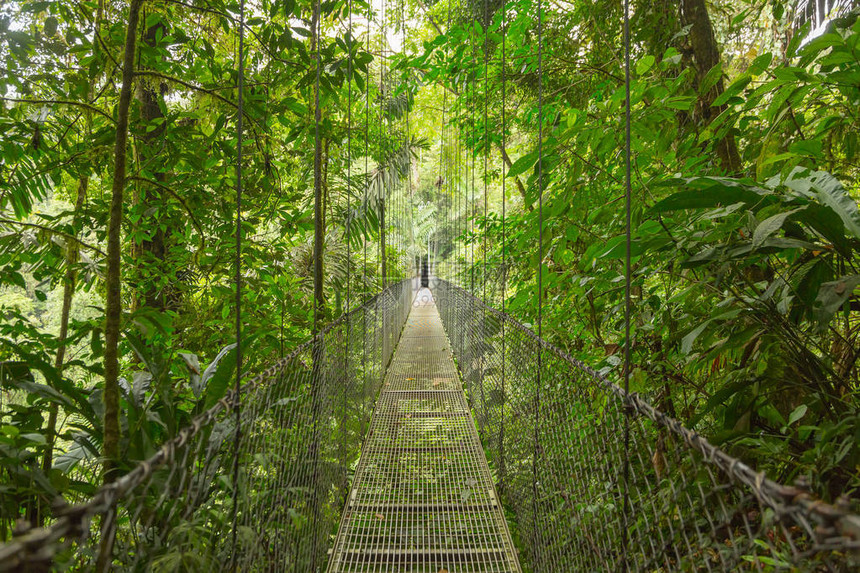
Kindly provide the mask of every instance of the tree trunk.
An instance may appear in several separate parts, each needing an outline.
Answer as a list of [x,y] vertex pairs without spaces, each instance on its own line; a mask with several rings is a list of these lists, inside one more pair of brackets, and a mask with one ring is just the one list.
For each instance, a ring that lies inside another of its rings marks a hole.
[[316,81],[314,91],[315,146],[314,157],[314,245],[313,252],[314,268],[313,272],[314,288],[314,333],[318,332],[322,328],[325,306],[323,290],[323,253],[325,225],[324,218],[322,171],[322,144],[320,132],[321,115],[319,91],[321,68],[321,58],[318,43],[320,42],[319,29],[320,10],[318,4],[314,4],[312,26],[312,44],[316,57]]
[[[158,219],[153,221],[155,230],[152,236],[143,240],[135,250],[143,255],[143,266],[155,264],[157,277],[163,276],[165,253],[165,237],[159,222],[165,215],[161,207],[161,191],[154,186],[145,184],[142,200],[144,209],[158,209]],[[163,99],[162,90],[165,84],[157,80],[146,79],[137,81],[136,97],[140,103],[141,121],[146,124],[165,118],[162,109]],[[138,286],[145,305],[162,311],[166,309],[164,291],[159,285],[157,279],[145,275]],[[158,141],[164,134],[166,124],[162,123],[152,130],[144,130],[140,155],[141,164],[153,164],[152,159],[157,155]],[[145,29],[142,39],[145,45],[152,48],[156,47],[156,37],[159,30],[166,34],[165,26],[159,22]],[[154,179],[157,183],[164,184],[166,180],[165,172],[156,169]]]
[[[525,188],[518,175],[512,178],[523,200],[523,204],[526,209],[531,212],[535,208],[527,201]],[[512,162],[505,148],[501,142],[496,142],[496,144],[501,153],[502,158],[506,165],[509,171],[512,166]]]
[[[720,62],[720,54],[707,8],[705,0],[681,0],[681,14],[684,24],[690,26],[689,39],[695,61],[697,84],[700,85],[709,71]],[[716,151],[720,164],[727,174],[738,174],[741,168],[741,161],[733,134],[728,134],[717,143]],[[724,90],[723,80],[721,76],[712,89],[700,96],[698,110],[705,123],[710,123],[725,110],[726,106],[711,107],[713,103]]]
[[[57,351],[54,364],[58,376],[62,376],[66,347],[71,308],[76,284],[77,272],[74,266],[78,263],[79,245],[76,241],[69,241],[66,250],[66,256],[65,260],[66,268],[63,281],[63,302],[61,312]],[[49,416],[46,432],[46,446],[41,468],[47,474],[53,466],[53,457],[56,438],[56,428],[59,410],[58,404],[52,404],[49,409]],[[89,175],[79,177],[72,224],[72,233],[76,233],[88,189]],[[94,22],[95,36],[100,35],[100,26],[103,15],[104,1],[100,0],[98,4]],[[89,137],[92,133],[92,112],[87,109],[84,113],[86,124],[86,132]],[[92,100],[96,78],[90,80],[88,92],[88,100]],[[96,38],[93,43],[93,56],[98,58],[100,50],[100,44]]]
[[123,194],[126,176],[126,152],[128,135],[129,110],[132,94],[137,32],[140,8],[143,0],[131,0],[130,4],[123,62],[122,83],[117,111],[117,120],[114,155],[114,170],[109,215],[107,249],[105,343],[104,368],[104,391],[103,396],[105,409],[103,478],[106,483],[114,481],[116,464],[119,457],[120,426],[119,419],[119,377],[118,348],[122,308],[121,293],[121,230],[123,219]]
[[[68,241],[65,260],[66,268],[63,281],[63,298],[58,339],[58,347],[54,365],[58,375],[62,376],[71,309],[76,282],[77,271],[75,267],[78,261],[79,249],[78,243],[74,241]],[[49,409],[49,417],[46,434],[46,448],[42,465],[43,469],[46,473],[51,469],[53,462],[53,451],[56,438],[56,428],[58,413],[58,407],[55,402]],[[76,231],[87,193],[89,176],[81,176],[78,181],[78,185],[72,227]]]

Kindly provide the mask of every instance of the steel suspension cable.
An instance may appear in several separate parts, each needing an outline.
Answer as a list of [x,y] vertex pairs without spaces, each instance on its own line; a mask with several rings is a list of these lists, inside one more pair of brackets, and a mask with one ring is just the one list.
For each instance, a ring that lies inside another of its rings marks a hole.
[[[385,77],[385,51],[386,39],[385,34],[386,0],[382,0],[381,5],[379,27],[380,25],[379,52],[380,61],[379,92],[379,124],[380,142],[384,144],[380,158],[384,160],[387,156],[388,149],[384,124],[384,101],[385,93],[384,89]],[[387,287],[386,242],[386,218],[387,180],[383,177],[380,181],[380,190],[381,194],[380,203],[380,239],[378,246],[380,273],[382,281],[382,288]],[[379,166],[384,169],[382,161]]]
[[[501,163],[501,255],[501,313],[506,313],[506,278],[507,274],[506,257],[506,184],[507,168],[503,157]],[[506,61],[507,1],[503,0],[502,7],[501,60],[501,147],[503,151],[506,146]],[[506,380],[505,376],[506,356],[506,341],[505,332],[506,322],[501,321],[501,384],[503,407],[506,399]],[[500,447],[500,488],[504,486],[505,473],[504,426],[504,418],[502,418],[499,441]]]
[[[457,128],[458,134],[457,169],[458,187],[460,198],[461,215],[460,228],[462,259],[462,266],[460,270],[460,284],[464,289],[468,288],[468,280],[469,248],[467,240],[468,221],[468,163],[464,155],[466,144],[464,138],[466,133],[465,126],[465,116],[463,100],[466,100],[466,108],[468,108],[468,78],[458,73],[457,78],[462,78],[463,84],[461,88],[458,84],[456,90],[457,96]],[[456,11],[459,15],[459,20],[463,22],[463,0],[456,5]],[[457,14],[455,13],[453,22],[457,20]]]
[[461,275],[461,285],[465,287],[466,279],[465,272],[467,264],[468,250],[465,238],[466,232],[467,198],[468,188],[463,189],[463,183],[465,167],[462,155],[463,153],[463,132],[459,118],[462,110],[460,101],[458,101],[457,144],[456,172],[459,203],[458,213],[460,220],[458,225],[461,245],[462,268],[459,274]]
[[[624,29],[623,33],[625,80],[625,226],[625,295],[624,328],[625,332],[624,345],[624,393],[629,397],[629,389],[632,345],[631,338],[631,283],[632,279],[631,262],[631,214],[632,194],[631,171],[631,114],[630,83],[630,39],[629,0],[624,0],[623,7],[624,12],[623,19]],[[624,424],[623,497],[622,524],[622,538],[623,570],[627,572],[629,509],[629,470],[630,417],[632,413],[629,407],[625,407]]]
[[[351,181],[352,167],[352,107],[353,57],[353,25],[352,0],[348,0],[347,4],[348,16],[348,31],[349,41],[347,45],[348,51],[348,94],[347,117],[347,186],[350,191],[348,194],[348,202],[351,198],[352,180]],[[346,312],[351,311],[351,300],[350,296],[351,280],[351,252],[349,231],[347,228],[346,243],[347,256],[346,305]],[[346,355],[348,361],[348,351]]]
[[[484,0],[483,5],[484,11],[481,29],[484,34],[481,38],[484,63],[484,87],[483,132],[481,139],[483,151],[483,211],[482,264],[482,302],[487,305],[487,283],[488,279],[487,266],[487,252],[488,244],[487,240],[488,224],[488,150],[487,146],[488,138],[488,108],[489,88],[488,65],[489,35],[489,16],[488,1]],[[480,381],[485,377],[486,355],[482,352],[480,356],[480,369],[478,374]],[[481,402],[480,411],[485,411],[486,403],[486,397],[483,384],[480,383],[480,398]],[[482,309],[480,327],[482,331],[486,328],[486,311]],[[480,422],[478,427],[480,439],[484,442],[484,423]]]
[[[370,86],[370,65],[366,68],[365,89],[365,108],[364,139],[365,143],[364,154],[364,179],[363,200],[362,204],[363,210],[362,234],[363,240],[363,280],[362,289],[367,295],[368,277],[368,208],[370,179],[369,166]],[[367,362],[367,337],[363,337],[362,347],[362,408],[367,395],[366,387],[368,379],[366,366]],[[372,9],[368,3],[367,26],[367,52],[371,53],[371,29]],[[367,332],[367,312],[365,311],[362,318],[364,331]],[[361,435],[365,434],[365,416],[361,416]]]
[[[406,236],[405,232],[406,210],[406,192],[408,180],[402,183],[401,188],[399,221],[400,237],[400,251],[399,258],[401,265],[405,267],[402,270],[405,277],[407,265],[403,265],[406,252]],[[410,104],[409,93],[409,85],[408,68],[405,74],[404,82],[405,104],[405,121],[406,125],[404,136],[406,159],[406,173],[408,178],[411,171],[411,154],[409,138],[408,121]],[[406,24],[405,17],[404,0],[400,0],[399,5],[400,35],[401,33],[400,46],[401,53],[405,53],[406,43]]]
[[[399,192],[396,198],[397,210],[397,215],[396,224],[398,232],[397,243],[398,241],[398,271],[402,263],[403,245],[403,204],[405,181],[399,180],[400,185],[395,185],[395,190],[399,187]],[[396,14],[395,31],[399,28],[400,38],[400,48],[402,52],[404,37],[404,33],[402,14],[402,0],[399,0],[396,6]],[[404,146],[403,151],[408,152],[408,143],[404,136]],[[398,92],[401,88],[398,80]]]
[[483,289],[482,296],[484,304],[488,304],[487,297],[487,282],[488,276],[487,267],[488,231],[488,167],[489,145],[488,118],[489,90],[490,90],[488,70],[489,34],[489,9],[488,0],[484,0],[484,24],[483,28],[484,32],[483,50],[484,54],[484,133],[483,141],[484,153],[483,179],[484,185],[484,220],[483,249]]
[[[364,261],[365,289],[369,290],[368,253],[368,241],[370,237],[369,222],[369,205],[371,200],[370,193],[371,174],[369,169],[370,147],[370,98],[371,70],[368,64],[366,75],[365,128],[365,177],[364,210]],[[372,8],[368,3],[367,34],[367,52],[372,54],[372,48],[371,44],[372,38],[371,23],[374,15]]]
[[233,449],[234,453],[232,472],[232,522],[231,543],[232,551],[229,569],[235,570],[236,564],[238,535],[239,451],[241,440],[241,378],[243,357],[242,350],[241,292],[242,234],[242,171],[244,92],[244,20],[245,0],[240,0],[239,7],[238,69],[237,78],[237,120],[236,124],[237,142],[236,181],[236,217],[235,240],[235,305],[236,309],[235,320],[236,361],[234,405],[235,428]]
[[[352,196],[352,108],[352,50],[353,46],[352,35],[352,0],[347,0],[348,20],[348,28],[347,55],[348,61],[347,80],[348,90],[347,113],[347,155],[346,168],[347,206],[351,202]],[[346,302],[344,314],[350,313],[351,308],[351,257],[350,234],[349,228],[351,224],[348,213],[345,237],[346,243]],[[343,340],[344,346],[344,355],[345,371],[350,372],[350,342],[352,338],[352,324],[350,320],[346,326],[346,335]],[[346,427],[347,400],[347,393],[344,388],[343,395],[342,412],[341,427]],[[346,473],[346,465],[345,444],[342,440],[340,446],[341,462],[344,473]]]
[[[401,239],[400,216],[401,218],[401,203],[399,194],[397,194],[397,188],[399,185],[394,184],[392,187],[394,206],[394,227],[398,230],[395,236],[396,252],[400,250],[402,246],[400,239]],[[398,32],[400,22],[399,17],[399,3],[395,5],[394,28],[395,37]],[[396,95],[396,90],[392,89],[392,96]],[[400,86],[398,85],[398,91]]]
[[[454,242],[454,232],[452,222],[451,209],[454,202],[452,168],[450,162],[446,158],[445,163],[445,188],[443,198],[444,200],[445,212],[442,222],[448,231],[446,235],[448,239],[448,244],[454,257],[455,269],[456,267],[456,246]],[[443,94],[443,134],[447,127],[448,120],[444,118],[447,106],[447,87],[443,80],[442,84]],[[446,26],[445,31],[446,35],[450,31],[451,17],[451,2],[447,7]],[[453,146],[454,128],[452,127],[449,134],[448,141],[449,150]],[[450,271],[446,268],[446,276]],[[445,278],[451,279],[450,275]],[[454,103],[456,107],[456,99]]]
[[[537,0],[537,16],[538,56],[537,60],[538,74],[538,153],[537,168],[538,202],[538,238],[537,279],[537,337],[542,340],[543,303],[542,288],[543,230],[543,151],[542,147],[543,121],[543,71],[542,67],[543,45],[542,0]],[[533,521],[533,544],[537,539],[537,501],[538,497],[537,480],[539,445],[539,433],[541,413],[542,355],[542,346],[538,346],[537,357],[537,369],[535,399],[535,411],[533,465],[533,497],[532,501]]]
[[[445,134],[447,123],[446,113],[447,105],[447,92],[448,90],[443,87],[442,117],[440,137],[439,166],[439,179],[437,187],[440,197],[443,189],[447,184],[444,178],[445,174],[443,170],[444,162],[444,150]],[[428,275],[431,269],[429,268],[430,262],[430,251],[429,230],[427,243],[428,249],[427,257],[428,265]],[[438,222],[438,213],[434,216]]]
[[[409,238],[404,236],[404,243],[408,245],[404,252],[407,256],[407,270],[414,262],[414,258],[412,255],[412,248],[414,240],[412,236],[413,230],[413,223],[412,218],[413,214],[412,203],[412,181],[411,177],[412,171],[412,158],[410,140],[410,114],[412,102],[411,99],[410,75],[408,69],[406,72],[406,129],[405,138],[407,146],[407,180],[404,189],[404,193],[403,208],[409,210]],[[405,2],[402,0],[400,4],[402,28],[402,37],[401,50],[406,53],[406,23]]]
[[[316,256],[314,260],[314,333],[320,332],[323,310],[321,297],[317,298],[324,288],[322,266],[323,249],[322,208],[322,147],[320,130],[321,118],[320,96],[322,27],[321,0],[316,0],[314,5],[315,17],[314,29],[312,33],[315,40],[315,58],[316,64],[314,94],[314,134],[315,138],[314,161],[315,230],[314,243],[314,252]],[[319,448],[319,390],[320,382],[318,376],[321,360],[321,349],[315,344],[312,353],[313,368],[312,381],[312,455],[313,475],[312,480],[315,486],[318,478]],[[313,505],[312,532],[313,531],[311,558],[312,569],[316,569],[318,538],[316,533],[319,516],[319,495],[315,488],[312,495]]]
[[[470,172],[471,198],[469,209],[469,217],[470,253],[471,257],[470,266],[470,290],[473,295],[475,294],[475,244],[474,240],[475,228],[475,223],[474,219],[475,211],[475,149],[472,148],[469,154],[471,159]],[[472,145],[474,147],[476,128],[475,113],[474,109],[477,97],[476,92],[477,82],[474,69],[470,69],[471,90],[471,94],[469,110],[470,128],[470,137]],[[472,55],[474,56],[475,49],[474,26],[470,24],[469,36]]]
[[462,224],[462,199],[460,175],[461,133],[459,126],[459,119],[460,109],[459,98],[455,103],[458,120],[453,127],[455,140],[454,159],[454,164],[451,169],[453,182],[453,187],[452,192],[455,198],[455,219],[454,226],[457,239],[455,246],[455,254],[456,266],[455,271],[457,274],[455,278],[460,285],[462,285],[461,275],[463,255]]

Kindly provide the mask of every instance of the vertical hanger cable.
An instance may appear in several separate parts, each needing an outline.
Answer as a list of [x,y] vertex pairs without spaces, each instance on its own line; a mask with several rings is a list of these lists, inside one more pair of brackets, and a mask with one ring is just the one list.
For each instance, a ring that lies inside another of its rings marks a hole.
[[489,32],[490,28],[488,0],[484,0],[484,44],[483,48],[484,54],[484,130],[483,137],[484,159],[483,179],[484,181],[484,222],[483,245],[483,291],[482,295],[484,304],[488,304],[487,295],[487,284],[488,276],[487,261],[488,239],[488,194],[489,190],[488,179],[489,142],[488,109],[490,88],[488,70],[489,72]]
[[230,569],[235,571],[237,555],[239,476],[239,451],[241,443],[241,391],[242,353],[242,324],[241,311],[242,283],[241,279],[242,247],[242,171],[244,92],[244,19],[245,1],[240,0],[239,13],[238,63],[237,86],[238,93],[236,130],[237,136],[236,180],[236,216],[235,239],[235,308],[236,374],[233,400],[235,429],[233,446],[234,454],[232,473],[232,550],[230,564]]
[[[476,125],[474,108],[477,98],[476,90],[477,84],[477,79],[474,67],[470,68],[469,79],[471,82],[471,93],[469,109],[470,125],[470,140],[469,159],[471,160],[470,169],[470,176],[471,199],[469,203],[469,224],[470,246],[470,292],[475,296],[475,243],[474,239],[475,231],[475,223],[474,219],[475,211],[475,153],[476,149],[475,141]],[[470,21],[469,39],[472,55],[474,58],[475,46],[475,41],[474,26]]]
[[[537,58],[538,84],[538,150],[537,173],[538,199],[538,238],[537,279],[537,338],[542,339],[543,300],[542,291],[543,228],[543,152],[542,145],[543,123],[543,71],[542,67],[543,45],[542,0],[537,0],[537,20],[538,51]],[[532,543],[537,547],[538,539],[538,527],[537,510],[538,490],[537,486],[538,458],[540,449],[539,438],[541,407],[542,361],[542,347],[539,342],[537,352],[537,367],[535,401],[534,448],[532,460],[533,496],[532,502],[533,536]]]
[[[315,215],[314,258],[314,334],[319,334],[322,324],[324,307],[321,294],[324,288],[322,268],[324,231],[321,224],[323,217],[322,191],[323,187],[320,90],[322,62],[321,49],[322,40],[321,33],[322,25],[321,0],[316,0],[314,7],[314,28],[311,35],[315,40],[314,127],[314,211]],[[312,529],[311,569],[315,571],[318,557],[319,538],[317,531],[319,520],[319,492],[317,488],[319,476],[318,471],[320,452],[319,448],[320,404],[321,370],[323,339],[319,338],[315,342],[312,354],[312,373],[311,377],[312,391],[312,451],[310,457],[313,465],[312,492],[313,505]]]
[[[501,311],[504,316],[506,309],[506,278],[507,274],[506,257],[506,163],[501,157],[501,293]],[[507,25],[506,0],[503,0],[502,6],[501,57],[501,147],[503,151],[506,146],[506,39]],[[506,399],[506,338],[505,334],[506,320],[501,320],[501,383],[503,406]],[[500,463],[500,487],[504,488],[505,472],[505,465],[504,434],[505,428],[503,414],[499,439]]]
[[[623,40],[625,76],[625,185],[625,239],[626,243],[625,262],[625,300],[624,323],[625,334],[624,343],[624,387],[625,397],[629,396],[629,386],[631,370],[631,283],[632,279],[631,260],[631,216],[632,194],[631,171],[631,114],[630,81],[630,39],[629,0],[624,0],[623,7],[624,12],[623,19],[624,25]],[[623,571],[627,571],[628,546],[629,494],[629,451],[631,410],[624,403],[624,446],[623,479],[622,544]]]
[[[437,182],[437,190],[440,196],[447,183],[444,178],[445,174],[444,168],[444,147],[447,122],[446,112],[447,108],[447,89],[443,86],[443,97],[441,119],[440,141],[439,154],[439,179]],[[428,249],[427,257],[428,263],[428,272],[430,271],[429,267],[430,261],[430,242],[428,237],[427,245]],[[439,212],[434,215],[437,221],[439,218]],[[438,230],[438,223],[435,228]],[[450,6],[449,8],[449,16],[450,14]]]
[[[353,27],[352,0],[348,0],[347,4],[348,16],[348,41],[347,45],[348,51],[347,57],[348,61],[347,81],[348,85],[347,122],[347,163],[346,170],[347,174],[346,181],[349,191],[347,200],[351,202],[352,196],[352,113],[353,53]],[[349,229],[347,229],[346,240],[347,261],[346,262],[346,305],[345,312],[349,312],[351,308],[351,250]],[[346,357],[348,368],[348,351]]]

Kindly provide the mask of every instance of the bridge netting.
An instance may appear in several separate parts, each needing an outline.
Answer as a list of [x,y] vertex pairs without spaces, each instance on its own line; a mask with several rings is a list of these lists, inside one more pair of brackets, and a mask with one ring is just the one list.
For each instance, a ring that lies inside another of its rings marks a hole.
[[537,337],[533,330],[487,305],[470,292],[444,280],[436,280],[434,292],[445,328],[448,332],[489,462],[496,470],[499,495],[511,514],[520,543],[521,560],[536,571],[847,571],[858,565],[858,516],[818,501],[798,487],[779,484],[723,451],[649,403],[648,399],[625,390],[593,369]]
[[[47,528],[29,531],[0,547],[0,571],[304,571],[316,571],[325,565],[327,549],[348,491],[350,472],[356,461],[382,379],[408,313],[413,292],[411,281],[400,281],[342,317],[268,369],[244,380],[239,402],[232,393],[195,418],[192,424],[118,481],[104,487],[88,502],[58,511],[59,518]],[[238,451],[235,440],[236,408],[240,412],[241,427]],[[234,464],[238,464],[238,481],[234,483]]]
[[[435,279],[432,288],[504,510],[525,571],[851,571],[858,565],[860,518],[839,506],[822,503],[797,487],[777,484],[714,446],[637,395],[625,393],[619,386],[536,336],[532,330],[450,282]],[[119,480],[100,489],[88,502],[64,509],[49,527],[26,532],[0,548],[0,570],[43,571],[324,571],[377,397],[417,291],[417,279],[397,283],[345,315],[267,370],[245,380],[240,402],[228,395]],[[362,571],[431,571],[419,563],[402,563],[388,558],[362,561]],[[239,449],[234,442],[237,406],[241,422]],[[434,540],[443,554],[446,542]]]

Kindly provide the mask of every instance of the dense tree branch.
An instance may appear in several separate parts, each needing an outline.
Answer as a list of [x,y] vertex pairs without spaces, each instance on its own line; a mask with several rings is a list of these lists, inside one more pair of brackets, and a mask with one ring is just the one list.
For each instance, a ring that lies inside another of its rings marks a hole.
[[[260,46],[272,60],[288,65],[292,66],[298,69],[308,69],[300,64],[282,58],[272,52],[262,39],[247,22],[243,22],[243,27],[258,41]],[[166,2],[182,6],[200,12],[216,15],[222,17],[231,21],[231,23],[237,26],[240,24],[238,20],[228,13],[208,7],[194,5],[178,0],[164,0]],[[251,84],[244,84],[247,86]]]
[[195,216],[193,211],[184,199],[172,188],[155,180],[136,175],[127,177],[127,181],[139,181],[158,188],[168,193],[178,201],[182,206],[191,220],[192,224],[196,229],[200,235],[201,239],[200,249],[205,248],[205,235],[202,227]]
[[105,252],[100,249],[81,240],[73,235],[42,225],[34,223],[18,221],[13,219],[4,218],[0,218],[0,223],[14,225],[24,227],[35,228],[63,238],[69,241],[73,241],[81,246],[93,251],[97,253],[103,257],[107,256]]
[[15,103],[24,103],[38,105],[38,104],[49,105],[64,105],[82,107],[94,112],[102,116],[115,123],[115,121],[113,117],[104,111],[95,106],[83,101],[43,99],[17,98],[0,97],[0,101],[5,101]]

